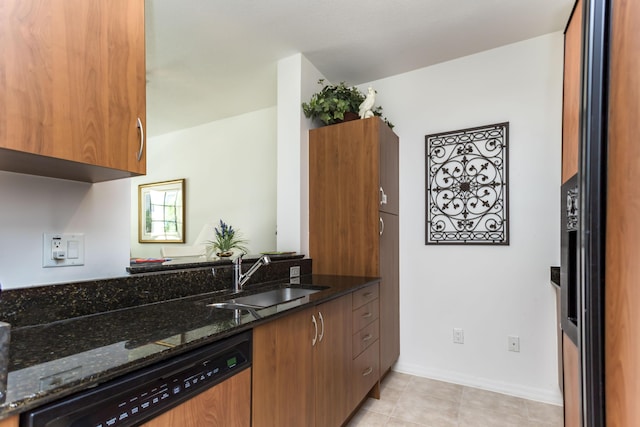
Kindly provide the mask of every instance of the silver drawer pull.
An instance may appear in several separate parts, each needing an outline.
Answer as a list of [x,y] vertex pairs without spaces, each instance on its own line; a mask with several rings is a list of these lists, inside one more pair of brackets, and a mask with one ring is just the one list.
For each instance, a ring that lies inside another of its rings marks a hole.
[[318,333],[318,327],[315,315],[312,315],[312,322],[314,326],[315,332],[314,338],[312,340],[312,346],[316,346],[315,345],[317,341]]
[[320,321],[321,321],[321,331],[318,340],[318,342],[321,342],[323,338],[324,334],[324,329],[325,331],[324,324],[324,320],[321,312],[318,312]]
[[138,116],[137,121],[137,128],[140,129],[140,146],[139,151],[137,155],[137,160],[139,161],[141,160],[144,148],[145,137],[144,134],[144,128],[142,124],[141,120]]
[[373,368],[372,367],[368,367],[362,374],[363,377],[370,375],[373,372]]
[[372,334],[368,334],[362,338],[362,341],[365,342],[371,340],[373,338]]
[[373,314],[370,312],[368,312],[362,315],[363,318],[368,318],[372,317]]

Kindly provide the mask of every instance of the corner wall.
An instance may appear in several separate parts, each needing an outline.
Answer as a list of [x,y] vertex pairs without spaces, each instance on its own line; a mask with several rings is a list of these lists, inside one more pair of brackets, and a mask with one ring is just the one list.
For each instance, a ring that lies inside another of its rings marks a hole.
[[[362,90],[371,85],[378,91],[377,103],[383,106],[385,115],[396,125],[394,130],[400,137],[400,244],[401,330],[401,355],[395,370],[558,404],[562,402],[557,380],[557,361],[555,293],[549,282],[549,267],[560,262],[559,195],[560,185],[562,73],[563,44],[561,32],[547,35],[362,85]],[[425,135],[494,123],[510,121],[509,160],[510,246],[425,246]],[[520,336],[520,353],[507,351],[507,335]],[[453,327],[464,329],[464,345],[451,343]]]

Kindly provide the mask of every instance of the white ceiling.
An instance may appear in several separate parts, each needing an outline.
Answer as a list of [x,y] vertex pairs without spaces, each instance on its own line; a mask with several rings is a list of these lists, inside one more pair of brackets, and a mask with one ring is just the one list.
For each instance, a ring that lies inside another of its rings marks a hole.
[[350,85],[360,84],[563,29],[575,0],[146,0],[147,85],[147,124],[149,136],[153,136],[276,105],[276,64],[278,60],[301,52],[332,82],[346,81]]

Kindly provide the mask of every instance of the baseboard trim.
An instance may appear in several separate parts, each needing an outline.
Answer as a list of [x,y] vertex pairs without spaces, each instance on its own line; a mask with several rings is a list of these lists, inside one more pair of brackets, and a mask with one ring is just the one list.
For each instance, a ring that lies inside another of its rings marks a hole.
[[559,389],[555,392],[543,389],[522,386],[517,384],[501,382],[479,377],[464,375],[457,372],[429,369],[419,366],[398,362],[392,368],[393,371],[412,375],[481,389],[535,401],[561,406],[563,405],[563,400],[562,395]]

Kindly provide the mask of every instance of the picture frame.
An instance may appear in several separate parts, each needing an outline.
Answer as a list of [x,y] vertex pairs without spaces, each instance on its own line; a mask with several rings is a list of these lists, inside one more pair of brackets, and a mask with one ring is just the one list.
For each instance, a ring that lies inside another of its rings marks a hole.
[[185,243],[185,178],[167,181],[144,184],[138,185],[138,243]]

